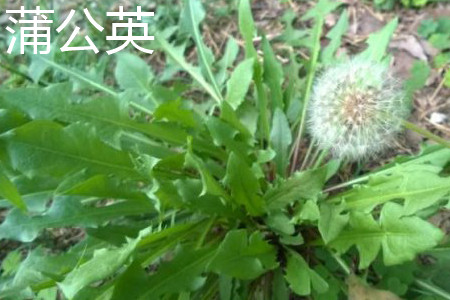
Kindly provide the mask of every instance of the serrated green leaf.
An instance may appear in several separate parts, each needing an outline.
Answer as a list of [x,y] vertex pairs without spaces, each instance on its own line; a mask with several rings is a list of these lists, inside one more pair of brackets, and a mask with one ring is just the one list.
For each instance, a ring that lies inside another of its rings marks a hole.
[[7,91],[2,92],[3,100],[0,96],[0,104],[4,106],[16,108],[28,114],[31,118],[36,119],[56,120],[69,123],[80,122],[88,122],[97,128],[97,133],[101,136],[103,140],[119,149],[120,147],[120,138],[124,135],[131,136],[135,143],[140,141],[144,143],[147,148],[151,148],[155,143],[146,142],[145,138],[139,136],[138,134],[143,134],[155,139],[178,145],[185,143],[187,135],[181,128],[168,124],[155,122],[151,123],[143,123],[132,120],[129,116],[129,107],[115,97],[87,99],[80,103],[71,100],[71,86],[67,84],[56,84],[45,89],[39,88],[26,88]]
[[9,201],[18,208],[24,212],[27,210],[27,207],[19,192],[14,184],[7,176],[3,167],[0,162],[0,197],[7,199]]
[[284,75],[283,70],[281,64],[277,59],[273,50],[269,42],[265,36],[263,36],[262,45],[264,56],[264,61],[263,65],[264,69],[264,79],[265,83],[269,86],[271,95],[270,97],[273,111],[277,108],[282,110],[284,106],[283,99],[282,84],[283,86]]
[[450,149],[444,146],[440,145],[428,145],[423,147],[418,155],[412,156],[398,156],[394,161],[394,162],[386,165],[376,174],[382,174],[380,173],[388,174],[394,171],[398,164],[400,164],[404,167],[407,167],[411,165],[429,165],[442,168],[445,168],[450,161]]
[[387,175],[391,174],[397,170],[399,164],[406,168],[412,166],[418,166],[422,165],[426,168],[428,166],[433,166],[438,167],[442,169],[450,162],[450,149],[444,146],[440,145],[428,145],[423,148],[421,152],[417,155],[411,156],[397,156],[392,163],[385,164],[384,166],[379,169],[374,171],[367,175],[361,177],[355,180],[352,180],[352,184],[355,184],[367,181],[370,177],[383,175]]
[[142,263],[142,265],[148,265],[157,262],[160,257],[169,249],[175,248],[175,246],[181,242],[186,240],[186,238],[191,238],[196,236],[204,230],[204,226],[207,224],[207,220],[205,219],[201,221],[196,221],[177,224],[167,228],[157,231],[155,231],[143,238],[139,246],[143,250],[155,250],[155,253],[151,252],[146,254]]
[[292,291],[301,296],[306,296],[311,294],[311,287],[320,293],[326,292],[328,289],[328,285],[314,270],[310,269],[308,265],[300,254],[289,250],[285,277]]
[[322,294],[328,291],[329,287],[329,285],[327,281],[323,278],[316,272],[312,269],[310,269],[309,276],[310,274],[311,282],[313,290],[320,294]]
[[232,300],[233,288],[233,279],[228,276],[224,275],[220,275],[219,278],[219,295],[221,300]]
[[143,93],[149,93],[149,83],[154,76],[151,71],[150,68],[146,62],[138,56],[130,53],[122,52],[117,54],[117,65],[115,71],[115,77],[119,85],[123,90],[130,89],[134,89],[139,91]]
[[42,290],[37,294],[37,300],[52,300],[57,299],[58,291],[59,290],[55,287],[51,288],[50,288]]
[[249,88],[252,81],[253,75],[254,58],[250,58],[245,60],[238,65],[232,74],[227,84],[227,94],[225,100],[232,107],[236,110],[244,100]]
[[18,270],[21,260],[22,262],[22,257],[21,253],[17,250],[8,253],[1,263],[2,277],[4,276],[8,276],[14,274]]
[[[213,215],[224,216],[230,218],[235,218],[244,217],[244,212],[239,211],[235,210],[231,207],[231,203],[225,202],[219,197],[208,194],[203,195],[199,196],[202,191],[203,185],[201,180],[191,179],[187,179],[183,180],[176,180],[175,187],[184,202],[183,204],[187,207],[193,211],[198,211],[205,214],[209,215]],[[172,195],[171,199],[172,201],[174,197]]]
[[296,19],[297,21],[298,15],[292,10],[286,10],[281,19],[281,20],[285,27],[283,34],[280,37],[281,40],[285,42],[289,45],[295,47],[299,47],[307,45],[309,40],[309,35],[308,37],[309,30],[302,30],[296,29],[295,24]]
[[443,50],[450,49],[450,35],[447,33],[435,33],[430,36],[429,41],[433,47],[438,48],[436,49]]
[[311,286],[309,272],[308,273],[309,267],[305,260],[298,254],[293,252],[289,252],[288,260],[286,269],[286,273],[285,277],[287,282],[288,282],[291,289],[293,291],[298,295],[303,296],[309,295],[311,292]]
[[328,244],[332,240],[336,238],[347,224],[349,220],[349,213],[343,213],[345,207],[341,206],[333,205],[327,203],[323,203],[320,207],[320,216],[318,224],[319,231],[325,243]]
[[147,275],[145,271],[138,262],[133,262],[117,279],[114,285],[113,293],[110,300],[133,299],[138,299],[139,296],[146,292],[147,289],[146,284],[147,279]]
[[410,98],[411,96],[412,98],[413,93],[423,88],[426,84],[426,82],[431,72],[431,69],[427,62],[421,61],[415,61],[412,66],[410,78],[405,82],[405,88]]
[[[0,109],[0,134],[8,131],[12,129],[20,126],[28,122],[29,120],[25,115],[13,109]],[[1,92],[0,95],[0,104],[2,100]]]
[[280,233],[284,235],[292,235],[295,233],[295,229],[294,224],[290,222],[290,218],[285,214],[279,212],[269,215],[265,220],[266,224],[273,230]]
[[240,279],[249,280],[256,278],[269,270],[276,268],[278,265],[276,261],[276,249],[265,241],[264,241],[261,233],[255,232],[248,237],[246,230],[233,230],[228,232],[218,249],[216,254],[207,269],[217,273],[226,275]]
[[220,103],[222,99],[216,92],[212,86],[205,80],[199,69],[195,67],[186,61],[184,57],[177,51],[177,49],[163,38],[156,35],[155,39],[168,56],[172,59],[183,69],[191,75],[193,79],[198,82],[212,98],[218,103]]
[[227,166],[227,171],[226,180],[231,190],[231,195],[236,204],[244,206],[249,214],[253,216],[262,215],[265,211],[265,204],[260,194],[261,190],[259,183],[252,169],[248,166],[246,162],[233,152],[230,154]]
[[52,254],[40,247],[37,248],[30,251],[27,256],[21,263],[15,275],[11,286],[5,291],[0,291],[0,296],[3,300],[4,293],[11,289],[21,289],[25,290],[32,285],[40,284],[62,278],[61,276],[75,267],[81,256],[88,257],[91,255],[92,248],[99,247],[100,243],[89,240],[91,244],[88,246],[82,242],[80,244],[81,248],[74,247],[70,251],[57,255]]
[[120,248],[105,249],[107,248],[100,249],[94,252],[94,256],[89,260],[74,269],[69,273],[67,275],[62,282],[57,284],[68,299],[72,298],[84,287],[96,281],[101,280],[111,275],[126,263],[130,256],[135,250],[138,244],[149,231],[147,230],[143,230],[136,239],[131,240]]
[[326,36],[330,41],[327,47],[323,51],[321,55],[321,60],[323,64],[327,65],[332,63],[336,60],[334,56],[339,47],[341,43],[342,36],[347,32],[349,25],[348,14],[345,9],[341,14],[339,19],[335,26],[328,32]]
[[436,20],[438,24],[438,30],[436,31],[443,33],[448,33],[450,28],[450,19],[444,16],[437,18]]
[[438,244],[444,235],[440,230],[429,223],[415,216],[407,217],[402,216],[403,209],[400,205],[393,203],[386,203],[381,212],[380,218],[377,222],[369,215],[361,213],[352,213],[350,220],[350,226],[339,235],[330,245],[340,253],[346,252],[352,245],[356,245],[361,257],[359,267],[366,268],[375,258],[381,247],[383,250],[383,260],[386,265],[392,265],[411,260],[419,253],[432,248]]
[[432,166],[422,165],[412,165],[404,166],[400,165],[393,169],[389,176],[381,175],[371,177],[366,185],[358,186],[338,197],[344,200],[347,208],[351,210],[361,210],[370,211],[373,207],[391,200],[404,199],[404,215],[412,215],[418,211],[431,206],[450,195],[450,178],[440,176],[441,168]]
[[155,111],[153,116],[158,120],[167,120],[173,122],[175,122],[187,127],[196,127],[198,124],[194,117],[194,113],[190,110],[184,108],[180,99],[177,100],[169,101],[162,104],[158,106],[158,107]]
[[284,278],[282,269],[280,268],[279,268],[273,272],[274,276],[272,286],[272,296],[271,300],[289,300],[290,292],[287,286],[286,282]]
[[450,51],[446,51],[438,54],[433,58],[433,63],[435,68],[442,68],[448,65],[450,61]]
[[237,42],[233,37],[229,37],[229,38],[226,45],[224,53],[222,57],[217,63],[218,70],[216,76],[216,82],[217,80],[219,86],[222,87],[222,86],[226,81],[228,77],[228,69],[232,66],[236,59],[238,55],[239,51],[239,46]]
[[203,41],[199,28],[200,23],[202,22],[205,17],[205,12],[203,8],[202,2],[199,0],[184,0],[184,13],[182,13],[180,23],[180,27],[182,31],[184,30],[189,32],[194,39],[196,44],[200,62],[203,72],[206,76],[211,84],[216,96],[214,97],[222,101],[222,96],[219,88],[215,78],[212,71],[212,64],[214,60],[214,56],[211,50],[207,48]]
[[215,143],[218,145],[226,147],[228,151],[232,151],[238,154],[245,159],[247,154],[251,149],[248,144],[244,142],[239,140],[237,136],[239,132],[227,123],[219,119],[215,118],[211,118],[206,121],[206,125]]
[[34,296],[35,298],[35,294],[30,287],[16,287],[12,288],[7,288],[3,290],[0,291],[0,297],[2,297],[2,299],[9,300],[22,300],[33,299]]
[[[200,174],[202,180],[203,186],[202,191],[199,196],[202,196],[208,193],[215,196],[219,196],[229,200],[229,197],[224,189],[216,179],[212,175],[210,171],[206,166],[203,161],[192,152],[191,146],[190,146],[186,154],[185,159],[185,163],[187,166],[191,166],[195,168]],[[189,145],[193,145],[190,141]]]
[[257,53],[255,48],[253,44],[253,39],[256,35],[256,31],[253,17],[249,0],[240,0],[238,9],[239,23],[239,30],[244,39],[245,43],[245,48],[246,58],[256,58]]
[[319,195],[327,179],[329,165],[315,170],[309,170],[293,174],[290,178],[282,181],[279,185],[268,190],[264,197],[270,210],[282,209],[286,206],[302,199],[313,199]]
[[48,58],[44,55],[36,55],[35,57],[43,62],[47,64],[51,67],[60,71],[66,74],[75,80],[86,84],[90,86],[99,91],[103,92],[112,96],[116,96],[118,95],[113,89],[108,86],[104,85],[99,78],[94,78],[92,74],[75,69],[65,66],[54,61]]
[[365,50],[357,56],[358,58],[372,60],[376,62],[381,62],[384,56],[390,40],[398,24],[398,18],[395,18],[389,22],[386,26],[379,31],[370,35],[367,41],[368,46],[366,50]]
[[[248,102],[244,102],[241,106],[236,113],[238,118],[243,126],[244,126],[251,135],[244,134],[244,136],[247,135],[247,139],[249,139],[251,144],[255,144],[255,139],[258,131],[259,133],[258,122],[259,114],[257,110],[255,110],[253,105]],[[269,127],[267,123],[267,133],[269,133]],[[266,110],[267,114],[269,112]],[[241,133],[243,131],[240,129]]]
[[429,37],[429,36],[437,31],[439,26],[438,27],[438,22],[432,19],[428,19],[421,21],[421,22],[417,31],[418,31],[418,34],[425,38]]
[[56,197],[50,208],[45,214],[34,216],[30,216],[23,213],[16,209],[11,211],[7,216],[5,220],[0,226],[0,239],[11,239],[26,242],[30,242],[37,238],[41,231],[48,228],[58,228],[75,226],[84,228],[95,227],[111,220],[128,216],[133,216],[142,215],[155,212],[150,202],[127,201],[109,205],[102,207],[95,207],[82,205],[79,199],[66,197]]
[[251,9],[251,5],[249,0],[240,0],[239,3],[238,13],[239,21],[239,30],[245,42],[245,56],[247,59],[252,58],[254,59],[254,75],[253,75],[255,83],[257,98],[257,103],[259,118],[259,130],[262,136],[269,140],[269,131],[270,133],[269,119],[268,102],[265,88],[263,82],[263,69],[258,60],[257,52],[253,43],[253,39],[257,33]]
[[319,0],[317,4],[307,11],[307,13],[302,16],[302,20],[309,20],[315,18],[325,18],[326,16],[327,15],[338,7],[343,4],[343,2],[327,0]]
[[158,297],[165,294],[170,294],[188,291],[195,291],[203,285],[206,279],[202,274],[213,257],[216,249],[203,248],[205,249],[195,250],[182,249],[179,253],[172,261],[161,265],[158,271],[147,279],[145,283],[148,288],[136,299],[149,299],[149,297]]
[[319,220],[320,216],[320,212],[319,207],[315,201],[311,200],[307,200],[302,207],[299,213],[295,217],[295,218],[297,222],[301,222],[305,220],[311,221],[315,221]]
[[[26,202],[29,213],[42,213],[47,209],[47,204],[51,199],[55,190],[59,184],[60,180],[47,176],[37,176],[30,178],[22,175],[20,176],[15,176],[12,180],[14,184],[17,188],[23,200]],[[6,200],[0,200],[0,207],[5,208],[11,208],[10,202],[5,203]]]
[[240,134],[244,135],[243,136],[247,140],[251,140],[252,138],[251,127],[253,127],[248,125],[249,124],[244,124],[244,121],[241,121],[240,116],[227,102],[223,102],[222,104],[220,117],[223,120],[233,127],[233,128],[238,130]]
[[11,164],[13,168],[31,176],[43,173],[51,176],[60,177],[86,168],[95,173],[104,174],[114,174],[122,178],[139,179],[144,177],[137,172],[131,159],[127,153],[116,150],[101,142],[97,137],[95,132],[91,127],[80,124],[74,124],[65,128],[55,123],[47,121],[33,121],[12,131],[0,138],[7,144],[7,149]]
[[54,61],[54,57],[56,52],[53,46],[57,45],[53,44],[50,50],[50,54],[29,54],[31,61],[31,62],[28,68],[28,73],[35,83],[38,83],[41,78],[45,73],[48,70],[49,66],[46,62],[38,58],[37,56],[41,56],[46,58],[51,61]]
[[316,300],[338,300],[342,294],[342,281],[339,279],[323,265],[318,265],[314,267],[314,271],[321,276],[321,279],[325,280],[328,286],[327,292],[320,293],[313,291],[312,297]]
[[127,220],[123,223],[128,225],[113,225],[117,222],[106,222],[105,221],[106,225],[102,225],[92,228],[86,228],[84,229],[86,233],[89,237],[97,239],[105,242],[109,245],[118,247],[126,243],[128,238],[134,238],[138,236],[140,230],[144,229],[146,224],[134,224],[125,218],[119,218],[120,221]]
[[278,174],[284,177],[286,172],[286,169],[289,163],[289,147],[292,142],[292,135],[288,121],[284,113],[281,109],[277,108],[274,113],[273,120],[272,128],[270,136],[271,140],[271,147],[275,150],[276,154],[275,161],[277,168]]
[[72,300],[83,300],[87,299],[104,300],[110,300],[113,290],[113,281],[112,281],[104,283],[100,286],[89,286],[84,288],[79,292],[76,295]]
[[89,197],[93,197],[101,199],[131,200],[144,203],[150,201],[142,188],[139,188],[139,182],[122,180],[113,176],[101,175],[96,175],[92,176],[87,172],[83,171],[67,177],[57,186],[54,192],[57,195],[69,195]]

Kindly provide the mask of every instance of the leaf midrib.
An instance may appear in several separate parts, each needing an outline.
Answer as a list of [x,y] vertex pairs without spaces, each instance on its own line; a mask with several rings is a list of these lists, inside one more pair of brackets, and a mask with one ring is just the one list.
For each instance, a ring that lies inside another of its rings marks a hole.
[[86,157],[82,156],[73,155],[66,152],[52,150],[52,149],[39,146],[35,144],[23,141],[13,140],[12,142],[17,144],[21,144],[43,151],[41,152],[46,152],[60,156],[65,157],[67,157],[73,160],[79,160],[93,164],[96,164],[105,167],[116,169],[125,170],[128,172],[136,173],[136,170],[133,168],[121,165],[109,163],[107,162],[101,161],[97,159],[90,159]]
[[219,102],[223,101],[220,91],[220,90],[213,75],[207,60],[206,57],[204,46],[202,42],[201,37],[199,31],[194,13],[194,10],[192,6],[193,4],[192,0],[191,0],[187,2],[189,3],[189,13],[191,21],[191,25],[192,25],[194,31],[194,35],[200,56],[203,61],[207,74],[211,83],[217,99],[219,100]]
[[[77,107],[84,104],[73,104],[67,103],[67,106],[71,106],[74,108],[70,110],[70,114],[66,109],[66,107],[56,106],[46,102],[47,101],[41,101],[43,108],[48,108],[48,111],[55,111],[56,115],[53,119],[57,119],[61,121],[66,121],[72,123],[74,121],[69,121],[71,117],[67,118],[66,116],[71,115],[76,115],[101,122],[105,123],[110,124],[117,127],[137,131],[147,135],[151,135],[148,131],[137,125],[152,125],[150,124],[133,124],[132,120],[122,121],[116,121],[116,120],[100,116],[95,114],[91,114]],[[185,140],[178,140],[170,139],[170,141],[176,143],[181,143]],[[121,120],[120,111],[118,120]]]
[[62,219],[50,221],[45,221],[45,217],[54,218],[54,216],[46,215],[40,216],[39,220],[33,218],[28,222],[23,222],[18,225],[22,228],[29,226],[39,226],[42,228],[50,227],[60,225],[71,224],[79,219],[83,219],[95,217],[99,216],[106,217],[111,217],[120,212],[119,216],[124,216],[140,212],[145,213],[141,207],[135,207],[118,210],[114,207],[115,210],[109,209],[107,210],[108,207],[91,210],[85,210],[81,212],[81,214],[73,216],[66,216]]

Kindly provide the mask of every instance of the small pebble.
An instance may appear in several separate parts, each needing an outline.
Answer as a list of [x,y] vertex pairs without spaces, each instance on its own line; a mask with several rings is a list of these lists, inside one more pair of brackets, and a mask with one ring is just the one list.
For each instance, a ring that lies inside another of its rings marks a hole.
[[435,113],[432,113],[430,118],[430,122],[434,124],[441,124],[445,122],[448,118],[449,117],[445,114],[437,112],[433,112]]

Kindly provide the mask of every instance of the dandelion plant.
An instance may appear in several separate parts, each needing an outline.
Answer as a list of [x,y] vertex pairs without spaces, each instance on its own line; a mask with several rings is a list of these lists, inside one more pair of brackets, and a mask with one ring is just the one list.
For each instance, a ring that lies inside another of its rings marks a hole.
[[[179,5],[162,3],[151,29],[155,31],[154,52],[151,57],[130,52],[112,56],[67,55],[11,57],[4,64],[21,66],[0,88],[0,240],[1,246],[0,299],[93,299],[113,300],[136,299],[277,299],[450,299],[449,279],[450,253],[447,236],[433,217],[449,208],[450,184],[450,151],[443,138],[416,124],[415,131],[439,143],[422,143],[410,152],[380,156],[387,147],[396,152],[409,116],[412,92],[404,88],[419,80],[414,77],[403,83],[391,74],[388,44],[399,22],[395,18],[367,38],[367,44],[346,56],[338,51],[349,23],[348,7],[338,1],[320,0],[305,11],[291,8],[302,1],[286,3],[282,34],[273,38],[253,19],[251,0],[230,1],[230,12],[237,11],[235,32],[227,33],[217,45],[204,39],[216,32],[204,24],[222,13],[211,1],[185,0]],[[341,15],[333,31],[324,30],[330,13]]]

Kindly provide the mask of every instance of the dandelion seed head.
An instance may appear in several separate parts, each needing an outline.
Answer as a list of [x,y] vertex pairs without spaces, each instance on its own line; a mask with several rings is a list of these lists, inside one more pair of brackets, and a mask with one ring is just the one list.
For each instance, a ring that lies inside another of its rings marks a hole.
[[322,73],[315,82],[309,108],[308,125],[310,134],[316,139],[320,148],[325,149],[330,149],[336,157],[352,160],[358,160],[379,153],[390,145],[395,137],[401,130],[401,119],[407,117],[409,110],[400,82],[392,76],[385,65],[359,59],[353,59],[329,68]]

